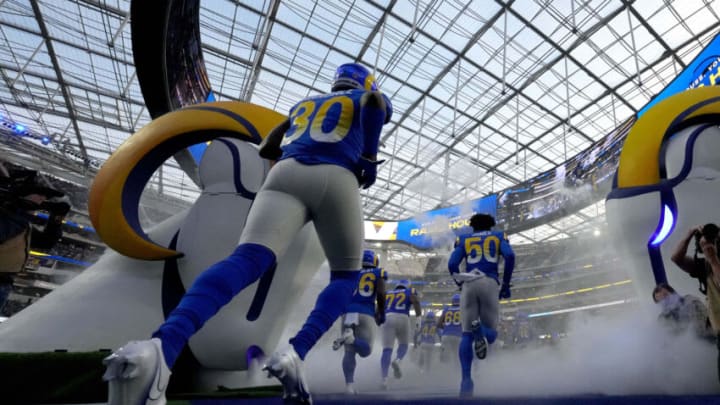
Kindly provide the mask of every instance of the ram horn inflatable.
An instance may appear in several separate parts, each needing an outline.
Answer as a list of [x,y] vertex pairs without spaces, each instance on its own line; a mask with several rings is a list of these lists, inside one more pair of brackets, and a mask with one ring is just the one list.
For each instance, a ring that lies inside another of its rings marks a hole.
[[[60,349],[71,351],[95,351],[102,348],[115,349],[130,340],[148,338],[176,305],[184,292],[201,272],[230,253],[236,247],[255,193],[263,183],[269,165],[259,157],[255,145],[284,117],[272,111],[255,105],[235,102],[196,105],[167,114],[153,121],[127,140],[108,160],[95,179],[90,195],[90,211],[94,226],[103,239],[115,252],[108,251],[99,261],[71,281],[8,320],[0,328],[0,352],[37,352]],[[206,324],[190,341],[189,349],[205,370],[242,370],[248,368],[247,353],[258,349],[275,350],[290,312],[324,260],[324,256],[312,225],[307,225],[280,260],[273,281],[268,287],[264,301],[255,300],[259,282],[243,291]],[[138,202],[145,184],[158,166],[179,149],[216,138],[207,149],[199,167],[202,193],[192,207],[171,217],[146,233],[140,227],[138,219]],[[247,313],[253,302],[254,314]]]
[[606,200],[606,214],[610,231],[631,259],[626,265],[640,295],[649,297],[654,285],[661,282],[668,282],[684,294],[697,289],[697,283],[669,261],[673,249],[692,227],[720,220],[720,145],[720,87],[710,86],[690,90],[677,94],[658,103],[639,118],[630,131],[623,146],[613,188]]

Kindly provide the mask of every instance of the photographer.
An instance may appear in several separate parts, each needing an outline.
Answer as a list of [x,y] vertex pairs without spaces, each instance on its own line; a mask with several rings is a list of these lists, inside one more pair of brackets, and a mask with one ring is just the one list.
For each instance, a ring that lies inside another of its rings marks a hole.
[[[707,224],[703,226],[691,229],[676,248],[671,258],[673,262],[692,277],[698,279],[700,283],[700,291],[707,296],[708,317],[713,330],[718,337],[718,375],[720,379],[720,259],[718,255],[719,234],[720,228],[714,224]],[[695,253],[693,257],[688,256],[686,252],[693,237],[695,241]]]
[[[31,247],[44,250],[50,249],[62,235],[62,220],[69,211],[70,207],[63,193],[51,188],[45,179],[35,171],[22,169],[8,169],[0,161],[0,308],[3,306],[12,288],[14,276],[23,269]],[[45,228],[41,231],[30,225],[33,213],[38,210],[45,210],[50,214]]]
[[660,283],[654,289],[652,295],[654,302],[662,307],[662,311],[657,318],[672,331],[676,333],[682,333],[689,329],[693,331],[697,337],[705,339],[714,339],[714,333],[709,324],[707,313],[707,309],[701,299],[693,295],[688,294],[683,296],[679,295],[672,286],[666,283]]

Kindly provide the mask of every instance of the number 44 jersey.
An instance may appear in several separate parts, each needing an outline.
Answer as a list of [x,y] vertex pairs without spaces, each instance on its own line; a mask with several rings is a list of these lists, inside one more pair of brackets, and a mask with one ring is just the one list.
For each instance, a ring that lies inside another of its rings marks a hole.
[[[282,141],[281,146],[283,153],[281,159],[293,158],[304,164],[335,164],[346,168],[354,172],[356,164],[362,154],[366,136],[363,127],[363,123],[361,117],[361,98],[366,94],[366,90],[347,90],[306,98],[292,108],[289,115],[290,125]],[[390,100],[383,94],[387,107],[386,115],[390,113]]]

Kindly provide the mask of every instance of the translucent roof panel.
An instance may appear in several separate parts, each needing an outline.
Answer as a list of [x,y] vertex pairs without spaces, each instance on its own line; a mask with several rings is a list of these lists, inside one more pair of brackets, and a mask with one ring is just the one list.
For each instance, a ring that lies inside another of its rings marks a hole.
[[[379,158],[387,160],[379,169],[376,186],[362,192],[366,218],[401,219],[426,210],[497,192],[555,167],[608,134],[647,103],[679,73],[717,33],[720,26],[720,1],[628,2],[618,0],[562,1],[528,0],[516,2],[400,0],[396,1],[307,1],[201,0],[200,23],[204,59],[212,87],[219,100],[245,100],[285,113],[301,98],[329,90],[335,67],[352,60],[363,64],[375,72],[382,90],[393,100],[393,121],[384,127]],[[135,74],[129,19],[130,1],[91,1],[9,0],[0,2],[0,113],[38,133],[52,137],[51,147],[73,159],[86,157],[100,163],[150,118]],[[170,196],[191,201],[198,189],[173,160],[151,179],[151,187]],[[572,216],[518,236],[522,241],[562,238],[579,226],[577,221],[592,221],[602,211],[591,207]]]

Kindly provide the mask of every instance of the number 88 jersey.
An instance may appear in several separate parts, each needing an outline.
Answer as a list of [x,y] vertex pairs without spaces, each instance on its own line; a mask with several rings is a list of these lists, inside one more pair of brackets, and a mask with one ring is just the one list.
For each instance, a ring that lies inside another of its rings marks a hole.
[[385,270],[378,268],[365,268],[360,271],[357,288],[354,293],[351,302],[346,309],[346,313],[359,313],[374,316],[375,312],[375,306],[377,285],[380,279],[387,279]]
[[[294,158],[304,164],[333,164],[342,166],[354,172],[358,160],[363,150],[365,136],[361,119],[361,106],[360,101],[366,90],[347,90],[306,98],[291,108],[289,118],[290,126],[283,139],[281,145],[283,152],[281,159]],[[390,101],[384,96],[387,104]]]

